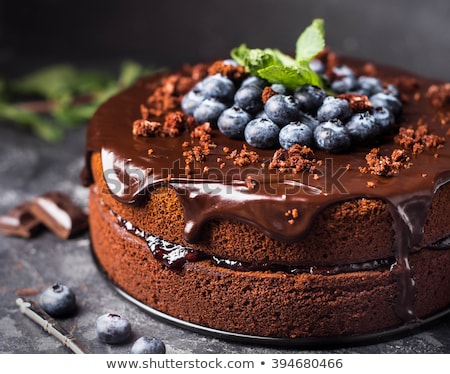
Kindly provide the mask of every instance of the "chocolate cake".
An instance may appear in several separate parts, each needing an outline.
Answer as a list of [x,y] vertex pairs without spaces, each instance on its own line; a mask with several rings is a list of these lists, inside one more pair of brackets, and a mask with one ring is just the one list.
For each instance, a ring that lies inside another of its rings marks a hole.
[[[204,77],[219,74],[230,77],[235,84],[246,78],[245,69],[227,62],[195,65],[145,78],[101,106],[91,120],[87,134],[86,163],[82,182],[90,188],[89,217],[93,252],[100,266],[115,285],[145,305],[174,318],[214,330],[260,337],[291,339],[356,336],[392,330],[404,326],[413,326],[447,309],[450,303],[450,217],[448,207],[450,203],[449,86],[436,80],[421,77],[403,70],[324,52],[320,56],[326,71],[338,66],[350,67],[356,76],[371,76],[380,79],[385,89],[396,87],[402,107],[392,128],[372,144],[355,144],[343,152],[329,152],[318,147],[295,144],[284,149],[279,146],[258,149],[244,140],[225,136],[213,122],[201,122],[182,109],[182,100]],[[364,94],[355,92],[342,94],[355,113],[375,110]],[[265,92],[265,101],[276,93],[271,85]],[[338,78],[328,75],[329,84]]]

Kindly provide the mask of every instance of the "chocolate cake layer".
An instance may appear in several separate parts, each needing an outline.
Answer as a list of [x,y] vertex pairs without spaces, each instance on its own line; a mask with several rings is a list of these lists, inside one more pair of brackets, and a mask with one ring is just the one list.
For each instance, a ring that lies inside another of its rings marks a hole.
[[[100,203],[94,187],[91,191],[90,208],[91,229],[97,234],[92,239],[97,259],[112,281],[131,296],[151,307],[182,320],[219,330],[259,336],[291,338],[337,336],[369,333],[391,329],[404,323],[396,314],[398,303],[398,271],[387,269],[346,273],[332,275],[302,274],[289,274],[285,272],[259,271],[237,271],[219,267],[207,260],[189,262],[179,271],[172,270],[154,257],[145,241],[119,225],[107,207]],[[411,256],[412,271],[416,284],[416,297],[412,306],[419,319],[444,309],[450,302],[450,277],[447,271],[447,265],[450,260],[450,250],[424,250]]]

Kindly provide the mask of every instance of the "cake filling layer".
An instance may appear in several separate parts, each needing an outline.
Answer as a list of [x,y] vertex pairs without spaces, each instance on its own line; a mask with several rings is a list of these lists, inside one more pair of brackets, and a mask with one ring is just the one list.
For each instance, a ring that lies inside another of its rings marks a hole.
[[[133,224],[116,213],[109,209],[110,214],[116,220],[118,225],[130,233],[144,240],[147,244],[150,251],[154,258],[170,269],[180,271],[187,262],[194,262],[208,259],[215,265],[238,271],[280,271],[292,274],[299,274],[303,273],[325,275],[334,275],[344,273],[378,270],[389,270],[398,265],[395,258],[378,259],[359,263],[337,265],[335,266],[289,266],[277,264],[265,263],[253,263],[221,258],[217,256],[213,256],[205,254],[198,250],[179,244],[172,243],[157,236],[146,232]],[[431,245],[430,249],[441,250],[450,249],[450,237],[441,240]]]

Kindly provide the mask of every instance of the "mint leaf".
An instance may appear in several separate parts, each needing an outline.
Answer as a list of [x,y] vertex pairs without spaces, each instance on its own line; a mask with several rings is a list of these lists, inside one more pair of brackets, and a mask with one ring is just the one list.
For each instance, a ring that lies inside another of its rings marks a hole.
[[311,25],[305,29],[305,31],[301,34],[297,40],[296,45],[296,61],[309,61],[315,57],[325,46],[325,40],[324,21],[321,19],[314,19]]
[[310,69],[308,65],[301,64],[299,65],[282,66],[280,65],[272,65],[258,71],[258,76],[266,80],[270,83],[280,83],[288,88],[293,90],[301,85],[307,84],[311,84],[319,86],[322,84],[321,79]]
[[325,46],[324,27],[324,21],[321,19],[315,19],[297,39],[295,59],[277,49],[250,49],[244,43],[231,51],[231,57],[239,64],[245,67],[248,72],[261,78],[265,79],[270,83],[281,83],[290,89],[294,89],[300,85],[311,84],[318,86],[323,87],[323,80],[309,67],[309,61],[315,57]]

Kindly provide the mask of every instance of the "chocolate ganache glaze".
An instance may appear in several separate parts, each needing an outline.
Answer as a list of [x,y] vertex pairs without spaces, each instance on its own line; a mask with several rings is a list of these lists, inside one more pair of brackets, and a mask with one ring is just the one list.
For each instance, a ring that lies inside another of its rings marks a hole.
[[[132,134],[132,124],[140,115],[140,106],[158,85],[161,75],[156,75],[139,81],[136,85],[119,94],[100,107],[92,119],[87,133],[86,162],[83,178],[84,185],[92,183],[90,169],[90,155],[94,152],[101,152],[105,180],[113,197],[123,204],[142,204],[150,191],[162,185],[169,185],[177,192],[185,214],[184,236],[189,243],[196,243],[204,224],[210,220],[220,218],[238,219],[255,226],[270,237],[281,241],[294,242],[300,240],[319,213],[332,204],[360,198],[379,199],[386,201],[393,219],[395,266],[399,274],[400,295],[398,315],[405,320],[414,318],[411,307],[414,290],[408,259],[408,254],[432,243],[423,243],[423,230],[434,195],[438,188],[450,180],[450,147],[445,143],[443,147],[426,149],[418,154],[409,153],[411,166],[390,177],[361,172],[360,168],[366,166],[366,156],[371,147],[358,147],[347,153],[331,154],[314,150],[314,158],[318,161],[313,172],[307,171],[292,173],[267,167],[275,151],[246,147],[260,156],[258,161],[242,167],[234,165],[224,150],[243,150],[243,141],[226,138],[216,128],[211,131],[211,139],[216,146],[204,160],[196,162],[190,174],[186,176],[184,152],[188,143],[191,148],[195,142],[187,130],[174,137],[137,137]],[[428,126],[429,132],[447,140],[450,121],[442,121],[444,108],[436,109],[425,95],[430,85],[442,83],[434,80],[419,78],[404,70],[377,65],[377,76],[387,83],[396,82],[401,76],[421,83],[419,87],[406,94],[399,126],[416,128],[419,122]],[[395,143],[395,134],[388,134],[377,146],[381,155],[389,155],[401,146]],[[343,58],[342,62],[357,70],[365,63],[357,59]],[[297,214],[293,220],[287,218],[286,212],[292,212],[295,208]],[[219,166],[218,158],[224,161]]]

